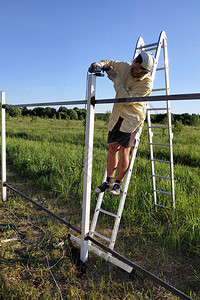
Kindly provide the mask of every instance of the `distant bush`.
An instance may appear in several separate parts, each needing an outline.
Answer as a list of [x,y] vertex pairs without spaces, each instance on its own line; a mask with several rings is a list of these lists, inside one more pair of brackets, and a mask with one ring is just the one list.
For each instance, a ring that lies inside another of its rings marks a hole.
[[78,115],[76,111],[72,109],[68,111],[68,114],[70,118],[70,120],[78,120]]
[[178,133],[182,130],[184,126],[181,120],[176,120],[173,127],[173,131],[174,133]]
[[86,117],[86,110],[84,109],[80,109],[76,107],[72,110],[76,111],[76,112],[78,116],[78,120],[84,120]]
[[32,110],[31,109],[27,109],[27,107],[23,107],[22,110],[22,116],[32,116]]
[[15,117],[20,117],[22,114],[21,109],[18,107],[10,107],[6,109],[6,112],[10,115],[8,116]]
[[58,111],[59,112],[63,112],[67,114],[68,114],[69,109],[65,108],[67,107],[61,106]]
[[56,116],[58,120],[59,119],[66,119],[64,120],[69,119],[70,119],[69,115],[65,112],[61,111],[62,112],[57,112]]
[[194,126],[199,125],[200,123],[199,115],[193,114],[192,114],[190,118],[189,125]]

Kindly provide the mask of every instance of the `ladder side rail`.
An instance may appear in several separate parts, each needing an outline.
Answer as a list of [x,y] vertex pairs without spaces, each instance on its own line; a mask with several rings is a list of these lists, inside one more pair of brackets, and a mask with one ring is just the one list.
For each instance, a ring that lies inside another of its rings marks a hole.
[[[133,149],[129,166],[129,168],[128,168],[125,180],[122,194],[119,205],[117,215],[113,229],[109,246],[109,247],[112,251],[114,248],[115,243],[121,219],[124,206],[127,193],[129,184],[131,177],[132,172],[138,148],[140,140],[141,132],[142,132],[142,128],[141,125],[138,132],[136,135],[136,140],[135,145]],[[110,255],[109,253],[108,256]]]
[[[163,69],[165,73],[165,88],[163,89],[158,89],[155,91],[164,90],[167,95],[169,94],[169,77],[168,64],[167,43],[167,39],[165,31],[162,31],[160,34],[156,51],[155,56],[155,63],[153,71],[151,75],[152,76],[152,80],[154,81],[157,68],[158,60],[160,55],[161,49],[163,49],[164,67]],[[153,155],[153,147],[152,142],[153,133],[150,127],[152,127],[151,124],[150,111],[148,111],[148,120],[147,118],[149,136],[150,150],[151,167],[152,173],[152,184],[153,188],[154,200],[155,205],[157,205],[157,195],[155,169],[155,164],[154,166],[155,161]],[[169,140],[170,162],[171,185],[173,191],[173,184],[174,180],[173,175],[173,164],[171,160],[171,157],[173,160],[172,142],[171,123],[170,104],[171,103],[167,101],[167,110],[168,124]]]
[[139,55],[140,51],[141,50],[142,50],[144,45],[145,45],[144,41],[142,37],[139,37],[137,41],[133,57],[133,60]]
[[93,146],[94,128],[94,124],[95,108],[93,104],[92,105],[92,100],[95,99],[95,95],[96,77],[94,74],[89,74],[88,79],[88,91],[87,108],[86,127],[85,150],[84,174],[83,199],[82,220],[81,243],[81,247],[80,258],[82,262],[86,262],[88,259],[88,240],[85,240],[85,238],[89,232],[90,214],[91,189],[92,171]]
[[[166,95],[169,95],[169,73],[168,62],[167,43],[167,39],[166,35],[164,31],[162,31],[159,38],[158,47],[155,56],[156,64],[158,63],[158,59],[160,55],[161,48],[163,48],[164,68],[160,68],[164,70],[165,74],[165,88],[163,89],[158,89],[153,91],[165,90]],[[173,152],[172,141],[173,137],[171,119],[171,114],[170,101],[166,101],[168,125],[169,146],[170,160],[170,169],[171,189],[172,204],[175,209],[175,200],[174,181],[174,173],[173,156]],[[156,196],[157,191],[155,185],[155,175],[153,170],[152,173],[152,178],[154,193],[154,200],[156,206],[157,204]],[[152,74],[153,79],[154,81],[156,68],[155,67],[152,73]],[[149,128],[148,127],[149,131],[150,141],[153,134]],[[150,144],[150,153],[153,154],[152,150],[152,148]],[[151,165],[153,165],[155,160],[154,159],[151,161]],[[150,117],[149,116],[148,125],[149,126],[150,121]]]
[[[169,109],[168,116],[168,122],[169,126],[168,130],[169,134],[169,143],[170,159],[170,165],[171,181],[171,186],[172,200],[172,204],[175,209],[175,197],[174,180],[174,170],[173,153],[173,147],[172,143],[173,137],[171,121],[171,112]],[[169,102],[168,105],[169,107]]]
[[[173,208],[175,208],[175,198],[174,179],[174,171],[173,152],[173,147],[172,143],[173,137],[172,129],[171,114],[171,110],[170,101],[166,101],[167,103],[167,108],[168,126],[169,142],[170,160],[170,168],[171,182],[171,186],[172,204]],[[163,41],[163,42],[164,49],[163,47],[163,51],[164,57],[165,75],[166,93],[166,95],[169,95],[169,72],[168,61],[167,44],[167,40],[166,35]]]
[[[103,199],[104,191],[103,193],[99,193],[98,199],[97,202],[94,213],[90,228],[90,236],[93,237],[93,232],[95,231],[96,227],[99,214],[100,211],[98,210],[102,207],[101,206]],[[105,168],[105,170],[103,178],[102,183],[106,180],[107,172],[107,168]],[[88,243],[91,244],[91,242]]]
[[154,200],[155,205],[157,204],[157,200],[156,187],[155,170],[154,160],[153,149],[153,133],[151,129],[151,115],[149,110],[147,108],[147,117],[148,131],[149,141],[150,157],[151,168],[152,178],[152,186],[153,190]]
[[2,201],[6,201],[7,197],[7,191],[6,186],[3,185],[6,183],[6,126],[5,117],[6,113],[5,108],[5,92],[2,91],[1,94],[1,150],[2,152],[1,157],[2,167],[1,165],[2,171],[2,181],[1,179],[2,185]]
[[[147,109],[147,121],[148,129],[149,141],[150,157],[152,176],[152,185],[153,189],[154,201],[155,205],[157,205],[157,201],[156,186],[155,172],[155,168],[153,150],[153,144],[152,146],[153,140],[153,133],[151,129],[151,114],[149,109]],[[157,45],[157,47],[155,55],[155,62],[153,70],[151,74],[152,80],[154,82],[156,71],[161,50],[162,46],[162,40],[163,42],[162,35],[163,35],[161,31]]]
[[165,80],[166,91],[166,95],[169,95],[169,66],[168,59],[167,44],[167,39],[166,35],[163,34],[163,48],[164,64]]
[[151,74],[152,80],[154,82],[156,71],[158,63],[158,61],[160,54],[162,46],[163,40],[163,36],[164,38],[165,33],[166,32],[162,31],[159,37],[159,38],[156,51],[155,56],[155,62],[153,70]]

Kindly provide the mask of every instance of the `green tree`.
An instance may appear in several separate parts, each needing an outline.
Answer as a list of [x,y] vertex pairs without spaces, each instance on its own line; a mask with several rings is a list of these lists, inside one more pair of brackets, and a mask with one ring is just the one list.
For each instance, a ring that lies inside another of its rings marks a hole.
[[37,107],[32,110],[32,115],[35,116],[41,117],[44,116],[44,108],[42,107]]
[[32,110],[27,108],[28,107],[23,107],[22,110],[22,116],[31,116],[32,114]]
[[65,108],[67,107],[61,106],[58,111],[59,112],[61,112],[68,113],[69,109]]
[[194,126],[195,126],[199,125],[199,115],[195,114],[192,114],[189,121],[189,125]]
[[68,114],[71,120],[78,120],[78,115],[76,111],[77,110],[71,109],[68,111]]
[[107,124],[109,121],[109,120],[111,113],[110,111],[106,111],[105,115],[104,116],[104,120]]
[[47,116],[49,118],[53,118],[53,117],[56,113],[56,109],[51,107],[46,107],[44,110],[44,116]]
[[80,109],[76,107],[74,109],[77,113],[79,121],[80,120],[81,120],[85,119],[86,115],[86,110],[84,109]]
[[66,112],[64,112],[60,111],[62,112],[57,112],[57,114],[56,115],[58,119],[62,119],[66,120],[70,119],[70,118]]
[[10,115],[8,116],[14,117],[18,117],[22,115],[21,109],[18,107],[10,107],[6,109],[6,112]]

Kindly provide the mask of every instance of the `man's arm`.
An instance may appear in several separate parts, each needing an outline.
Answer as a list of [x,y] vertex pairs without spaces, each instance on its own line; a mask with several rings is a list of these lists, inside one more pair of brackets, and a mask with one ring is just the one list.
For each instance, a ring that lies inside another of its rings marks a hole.
[[128,64],[125,62],[119,62],[115,60],[103,60],[99,62],[92,63],[89,69],[89,71],[92,70],[93,65],[97,65],[101,67],[101,68],[106,67],[104,68],[110,67],[114,69],[117,73],[119,75],[120,75],[124,64]]
[[153,86],[152,81],[149,79],[144,80],[140,82],[140,86],[136,88],[135,87],[130,89],[131,90],[126,90],[124,86],[119,77],[117,77],[113,80],[114,84],[114,88],[116,92],[117,98],[122,98],[139,97],[143,97],[148,96],[151,94]]
[[[147,78],[143,80],[141,80],[139,88],[135,88],[135,87],[128,90],[126,90],[121,80],[120,79],[120,75],[123,69],[127,63],[125,62],[120,62],[113,60],[103,60],[98,64],[102,67],[111,67],[111,71],[107,71],[108,77],[109,79],[113,81],[114,85],[114,88],[116,92],[116,97],[119,98],[141,97],[142,97],[150,95],[152,91],[153,85],[151,78]],[[129,104],[128,102],[127,105]]]

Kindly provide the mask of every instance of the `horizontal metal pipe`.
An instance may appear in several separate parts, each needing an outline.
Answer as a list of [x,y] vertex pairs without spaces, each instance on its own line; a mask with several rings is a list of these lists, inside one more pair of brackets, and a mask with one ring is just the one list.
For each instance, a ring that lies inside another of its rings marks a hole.
[[81,230],[76,227],[63,219],[61,217],[54,213],[49,210],[33,200],[19,191],[13,187],[9,185],[6,183],[3,185],[6,186],[10,189],[16,193],[20,195],[29,201],[33,204],[40,208],[42,210],[43,210],[57,219],[61,222],[69,227],[75,231],[79,234],[81,234]]
[[140,266],[126,258],[121,255],[113,250],[110,249],[110,248],[96,240],[88,235],[86,238],[101,248],[105,251],[108,252],[117,258],[121,261],[132,267],[152,280],[173,293],[174,294],[178,296],[182,299],[187,300],[192,300],[192,298],[191,298],[182,292],[164,281]]
[[83,105],[87,104],[87,101],[85,100],[81,100],[69,101],[71,100],[67,101],[63,100],[64,101],[54,102],[50,102],[36,103],[32,103],[18,104],[14,105],[6,104],[6,107],[28,107],[35,106],[33,107],[44,106],[50,106],[67,105],[78,105],[85,104]]
[[200,100],[200,93],[195,93],[197,94],[186,94],[168,95],[163,95],[144,97],[139,97],[127,98],[123,98],[107,99],[95,100],[95,104],[115,103],[132,102],[143,102],[166,101],[170,101],[194,100]]
[[[168,101],[173,101],[194,100],[200,100],[200,93],[196,93],[192,94],[182,94],[166,95],[162,95],[146,97],[139,97],[125,98],[121,98],[105,99],[95,100],[95,104],[103,104],[114,103],[135,102],[141,102]],[[56,102],[36,103],[26,103],[22,104],[10,105],[6,104],[6,107],[17,107],[46,106],[67,105],[76,105],[85,104],[88,102],[85,100],[78,100],[74,101],[64,101]]]

